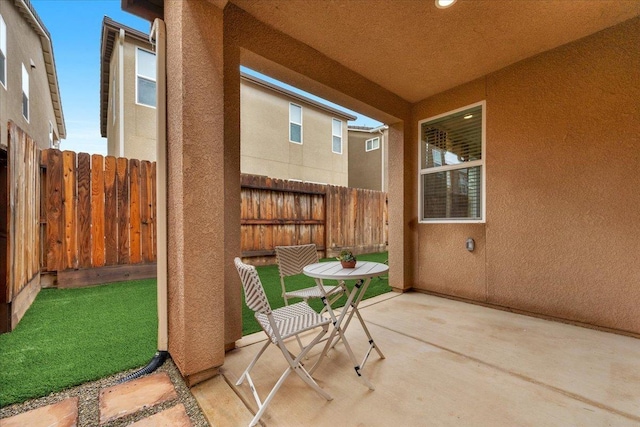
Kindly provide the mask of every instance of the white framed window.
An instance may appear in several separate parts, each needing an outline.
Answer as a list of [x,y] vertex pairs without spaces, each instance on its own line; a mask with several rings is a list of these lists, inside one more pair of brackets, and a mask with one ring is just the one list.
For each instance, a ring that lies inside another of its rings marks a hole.
[[4,19],[0,14],[0,83],[6,90],[7,84],[7,42],[6,25]]
[[29,121],[29,74],[26,67],[22,63],[22,113],[27,122]]
[[302,144],[302,107],[296,104],[290,103],[289,106],[289,141],[295,143]]
[[374,137],[376,138],[372,138],[365,141],[365,149],[367,152],[379,149],[380,147],[380,138],[378,137]]
[[136,49],[136,103],[138,104],[156,108],[156,57],[155,53],[146,50],[138,47]]
[[485,100],[441,115],[419,121],[419,221],[428,223],[484,222],[486,210],[485,203],[485,143]]
[[54,138],[53,125],[51,121],[49,121],[49,130],[48,135],[49,143],[49,147],[54,148]]
[[332,152],[338,154],[342,154],[342,121],[334,118],[332,121]]

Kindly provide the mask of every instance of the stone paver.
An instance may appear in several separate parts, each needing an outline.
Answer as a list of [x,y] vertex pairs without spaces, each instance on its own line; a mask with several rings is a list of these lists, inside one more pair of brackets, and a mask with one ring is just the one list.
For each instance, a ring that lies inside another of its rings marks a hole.
[[168,409],[132,424],[128,427],[191,427],[192,424],[187,414],[183,404],[179,404],[169,409]]
[[131,414],[138,411],[178,397],[169,377],[165,372],[162,372],[135,380],[120,384],[101,390],[99,398],[100,414],[100,424]]
[[78,411],[78,397],[66,399],[60,402],[33,410],[11,417],[0,420],[1,427],[74,427],[77,425]]

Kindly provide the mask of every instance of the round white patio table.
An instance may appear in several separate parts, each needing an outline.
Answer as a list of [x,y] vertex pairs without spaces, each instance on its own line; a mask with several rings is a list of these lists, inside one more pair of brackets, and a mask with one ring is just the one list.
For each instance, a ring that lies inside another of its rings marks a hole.
[[[374,341],[359,311],[358,306],[364,295],[373,277],[380,276],[388,272],[389,268],[386,264],[368,261],[357,261],[355,268],[343,268],[339,261],[310,264],[303,268],[304,274],[315,279],[320,290],[324,295],[324,288],[322,284],[322,279],[326,279],[342,281],[347,280],[357,280],[355,287],[349,294],[346,303],[337,318],[325,294],[322,298],[325,307],[331,318],[334,327],[316,364],[308,372],[313,373],[323,359],[329,349],[334,347],[338,341],[342,341],[354,366],[355,371],[358,376],[371,390],[375,389],[373,385],[362,372],[362,371],[372,349],[376,350],[380,358],[384,359],[385,357]],[[355,356],[344,334],[354,314],[357,316],[368,338],[369,346],[360,364],[356,360]],[[335,335],[339,335],[338,339],[334,342]]]

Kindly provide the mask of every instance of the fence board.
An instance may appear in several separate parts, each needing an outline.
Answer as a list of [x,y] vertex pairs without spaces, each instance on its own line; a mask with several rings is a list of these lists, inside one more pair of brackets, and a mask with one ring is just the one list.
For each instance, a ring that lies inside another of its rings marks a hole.
[[140,164],[141,175],[140,186],[140,202],[141,224],[141,238],[142,258],[144,262],[150,262],[153,258],[153,242],[152,215],[151,211],[152,207],[152,198],[153,200],[151,185],[151,169],[150,162],[146,161],[142,161]]
[[104,159],[104,204],[105,248],[105,266],[118,264],[118,224],[117,201],[116,170],[116,157],[109,156]]
[[76,164],[76,153],[71,151],[63,151],[63,174],[64,183],[63,187],[64,191],[63,197],[64,213],[64,228],[65,232],[64,247],[65,257],[64,262],[65,268],[78,268],[77,245],[77,213]]
[[[92,261],[91,226],[92,213],[91,208],[91,164],[90,155],[86,153],[78,153],[77,177],[78,183],[77,182],[78,194],[77,219],[78,228],[77,232],[78,264],[79,268],[87,268],[91,267]],[[47,170],[47,180],[53,179],[49,176]]]
[[130,263],[129,246],[129,181],[128,160],[125,158],[118,158],[116,172],[117,178],[117,197],[118,221],[118,228],[119,232],[118,239],[118,264],[125,265]]
[[134,264],[142,262],[141,242],[140,191],[140,162],[134,159],[130,159],[129,164],[129,173],[130,185],[129,189],[130,201],[130,262]]
[[50,150],[47,157],[47,207],[46,211],[47,229],[47,270],[60,270],[64,268],[63,259],[63,250],[62,243],[64,240],[62,194],[63,183],[62,182],[63,162],[60,150]]
[[91,156],[91,208],[92,262],[92,267],[100,267],[105,265],[105,226],[104,222],[105,216],[104,171],[104,159],[102,155],[95,154]]

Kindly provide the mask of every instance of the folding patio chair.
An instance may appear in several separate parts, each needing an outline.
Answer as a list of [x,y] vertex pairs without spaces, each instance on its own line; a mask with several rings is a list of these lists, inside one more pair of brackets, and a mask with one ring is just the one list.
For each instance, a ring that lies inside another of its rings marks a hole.
[[[307,354],[322,338],[327,332],[331,320],[324,318],[313,310],[305,301],[272,310],[268,301],[255,267],[243,263],[239,258],[235,258],[235,264],[242,282],[247,306],[254,311],[256,319],[269,338],[259,351],[238,380],[236,385],[241,385],[246,377],[259,409],[249,426],[255,426],[263,414],[267,406],[290,373],[294,372],[306,383],[327,400],[332,400],[332,397],[319,386],[303,366],[301,361]],[[289,365],[262,403],[251,377],[250,372],[271,342],[278,347]],[[300,352],[297,356],[290,352],[284,343],[286,339],[317,328],[322,328],[310,343],[302,347]]]
[[[325,296],[330,299],[329,304],[333,303],[344,293],[349,294],[344,282],[340,282],[335,285],[329,286],[322,285],[324,292],[314,283],[313,286],[297,290],[286,290],[285,277],[297,275],[302,273],[305,266],[319,262],[315,243],[306,245],[284,246],[276,246],[275,249],[277,262],[279,271],[283,298],[287,306],[289,298],[301,298],[304,302],[311,298],[321,298]],[[321,313],[325,311],[324,307]]]

